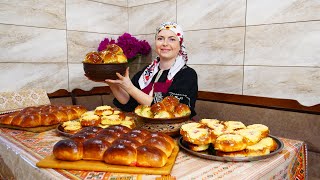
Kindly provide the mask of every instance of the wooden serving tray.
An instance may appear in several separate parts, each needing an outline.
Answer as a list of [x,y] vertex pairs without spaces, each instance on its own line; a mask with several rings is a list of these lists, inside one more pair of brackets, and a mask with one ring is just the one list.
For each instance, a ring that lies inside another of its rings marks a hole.
[[117,173],[121,173],[142,174],[165,175],[167,175],[171,173],[172,168],[174,164],[179,151],[179,147],[176,143],[176,145],[174,149],[165,166],[158,168],[136,167],[130,166],[114,165],[108,164],[102,161],[91,161],[87,160],[73,161],[64,161],[56,159],[53,155],[48,156],[41,160],[36,164],[37,167],[44,168],[68,169],[77,170],[101,171],[105,171]]
[[52,125],[48,126],[44,126],[34,127],[27,128],[16,126],[1,124],[0,123],[0,127],[8,128],[13,129],[28,131],[37,133],[46,131],[57,128],[57,127],[59,124]]

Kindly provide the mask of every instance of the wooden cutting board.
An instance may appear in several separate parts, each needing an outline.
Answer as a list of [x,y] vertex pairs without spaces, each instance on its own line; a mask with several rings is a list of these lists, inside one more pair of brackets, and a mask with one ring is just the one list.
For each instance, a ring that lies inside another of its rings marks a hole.
[[43,168],[67,169],[78,170],[101,171],[105,171],[117,173],[121,173],[142,174],[165,175],[166,175],[170,174],[173,166],[175,162],[177,155],[179,151],[179,147],[176,143],[176,145],[171,155],[168,159],[168,161],[164,167],[158,168],[137,167],[127,166],[115,165],[107,164],[102,161],[89,161],[85,160],[75,161],[66,161],[58,160],[52,155],[48,156],[37,163],[36,166]]

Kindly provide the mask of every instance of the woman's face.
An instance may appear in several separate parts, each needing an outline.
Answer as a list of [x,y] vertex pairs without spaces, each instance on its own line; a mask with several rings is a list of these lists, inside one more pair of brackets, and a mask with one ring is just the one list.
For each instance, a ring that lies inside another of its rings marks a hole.
[[179,40],[175,33],[173,31],[169,30],[161,30],[158,34],[155,41],[156,47],[156,52],[159,56],[161,60],[171,60],[176,58],[178,54],[180,49],[180,45]]

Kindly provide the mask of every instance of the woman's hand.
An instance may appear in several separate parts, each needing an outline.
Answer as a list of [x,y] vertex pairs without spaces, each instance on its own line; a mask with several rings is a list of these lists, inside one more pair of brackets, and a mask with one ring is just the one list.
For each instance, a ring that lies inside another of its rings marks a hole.
[[128,66],[125,72],[124,76],[123,77],[120,73],[116,73],[116,75],[117,75],[119,79],[115,80],[108,79],[104,81],[110,86],[118,86],[120,87],[124,90],[128,92],[132,89],[134,85],[132,83],[129,76],[129,68]]

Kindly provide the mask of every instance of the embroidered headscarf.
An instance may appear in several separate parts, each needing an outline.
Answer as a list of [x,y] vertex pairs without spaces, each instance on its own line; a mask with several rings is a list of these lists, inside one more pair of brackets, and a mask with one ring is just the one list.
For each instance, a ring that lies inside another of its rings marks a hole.
[[[174,63],[170,69],[167,78],[168,80],[172,80],[176,73],[187,63],[188,59],[183,37],[183,31],[181,27],[177,24],[173,22],[165,22],[160,25],[156,30],[155,38],[156,36],[156,39],[158,34],[161,30],[165,30],[164,29],[173,31],[179,39],[180,45],[180,50],[176,59]],[[159,69],[160,59],[158,55],[153,61],[144,71],[139,79],[139,84],[141,89],[143,89],[150,84],[154,75],[159,71]]]

